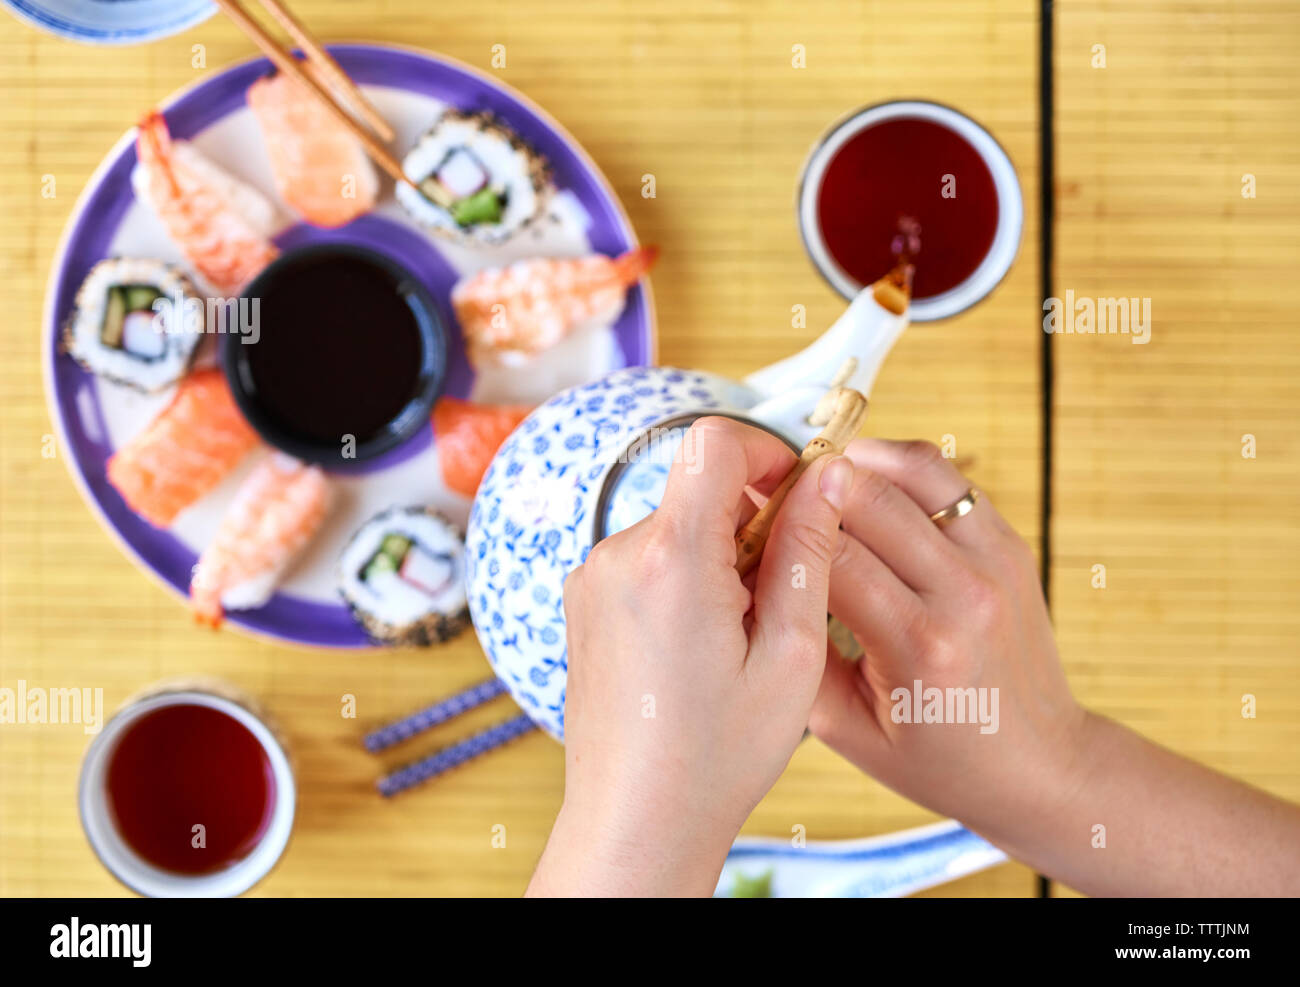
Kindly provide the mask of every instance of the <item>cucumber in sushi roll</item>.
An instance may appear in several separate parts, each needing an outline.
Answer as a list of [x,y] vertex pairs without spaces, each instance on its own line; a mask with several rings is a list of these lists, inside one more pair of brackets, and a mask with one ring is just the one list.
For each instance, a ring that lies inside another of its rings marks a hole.
[[340,592],[359,623],[377,642],[425,646],[445,642],[460,632],[468,622],[464,545],[460,531],[432,507],[390,508],[365,523],[352,537],[342,554],[339,565]]
[[72,312],[64,327],[63,341],[66,351],[86,369],[102,377],[147,393],[161,391],[185,375],[203,331],[203,300],[190,280],[175,267],[153,259],[109,258],[94,265],[78,291]]
[[395,192],[402,205],[418,222],[441,235],[464,242],[483,245],[500,245],[544,213],[551,189],[549,167],[545,159],[489,112],[467,113],[449,108],[412,148],[403,161],[403,171],[421,191],[399,182]]

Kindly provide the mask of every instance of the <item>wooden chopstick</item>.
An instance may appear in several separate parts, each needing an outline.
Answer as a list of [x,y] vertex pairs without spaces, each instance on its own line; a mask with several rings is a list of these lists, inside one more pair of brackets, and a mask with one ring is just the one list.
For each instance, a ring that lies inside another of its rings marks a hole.
[[263,6],[305,53],[310,62],[337,92],[342,92],[369,127],[384,141],[389,142],[395,140],[395,133],[388,123],[365,97],[324,46],[317,41],[300,21],[278,0],[261,0]]
[[312,75],[305,71],[297,58],[280,47],[258,22],[249,16],[236,0],[215,0],[221,9],[233,20],[280,70],[287,73],[309,89],[361,143],[367,154],[394,180],[416,187],[405,175],[401,165],[388,149],[371,132],[356,121]]
[[834,409],[828,422],[819,434],[806,445],[798,460],[767,501],[736,535],[737,560],[736,567],[742,578],[750,573],[758,564],[778,512],[787,494],[807,468],[820,457],[829,454],[842,454],[848,443],[857,436],[866,420],[868,412],[868,402],[865,396],[853,389],[838,388]]

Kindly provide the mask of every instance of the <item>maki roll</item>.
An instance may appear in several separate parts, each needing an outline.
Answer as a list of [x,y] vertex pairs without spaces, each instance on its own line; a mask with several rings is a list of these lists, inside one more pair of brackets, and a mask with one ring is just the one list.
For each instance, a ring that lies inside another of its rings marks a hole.
[[468,617],[463,536],[453,524],[432,508],[389,508],[364,524],[354,535],[342,553],[339,568],[340,591],[358,622],[375,640],[383,643],[427,646],[451,639],[465,627]]
[[204,303],[191,281],[177,269],[158,260],[111,258],[98,262],[90,271],[77,294],[72,312],[63,330],[64,349],[86,369],[98,375],[147,393],[161,391],[184,376],[202,334]]
[[398,182],[395,193],[403,206],[417,221],[446,237],[487,246],[503,243],[542,214],[551,190],[548,162],[492,114],[484,111],[470,114],[449,108],[403,159],[403,170],[419,190]]

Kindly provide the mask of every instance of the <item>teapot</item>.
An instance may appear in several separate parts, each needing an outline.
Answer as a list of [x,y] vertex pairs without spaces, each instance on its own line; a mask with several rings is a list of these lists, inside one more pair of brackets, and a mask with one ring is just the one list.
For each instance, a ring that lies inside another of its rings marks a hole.
[[466,591],[473,623],[491,666],[523,710],[555,739],[563,741],[567,649],[562,594],[566,575],[585,561],[594,543],[641,520],[658,506],[674,456],[689,454],[682,441],[692,421],[706,415],[724,415],[761,427],[785,439],[797,453],[820,429],[808,420],[830,386],[848,386],[867,394],[880,367],[908,322],[911,268],[902,262],[886,276],[861,290],[833,325],[805,349],[737,382],[712,373],[656,366],[624,368],[557,394],[535,409],[501,446],[484,475],[472,506],[466,534]]

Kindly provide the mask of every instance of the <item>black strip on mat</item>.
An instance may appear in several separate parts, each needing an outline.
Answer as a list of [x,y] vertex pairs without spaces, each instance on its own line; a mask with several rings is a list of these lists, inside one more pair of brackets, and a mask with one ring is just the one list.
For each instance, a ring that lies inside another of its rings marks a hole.
[[[1053,0],[1040,0],[1039,94],[1040,292],[1042,300],[1053,296],[1053,250],[1055,209],[1054,186],[1054,156],[1053,30],[1054,8]],[[1052,336],[1040,330],[1041,420],[1041,465],[1040,538],[1041,579],[1050,611],[1051,533],[1053,494],[1054,367]],[[1051,878],[1038,874],[1037,891],[1039,898],[1051,898]]]

